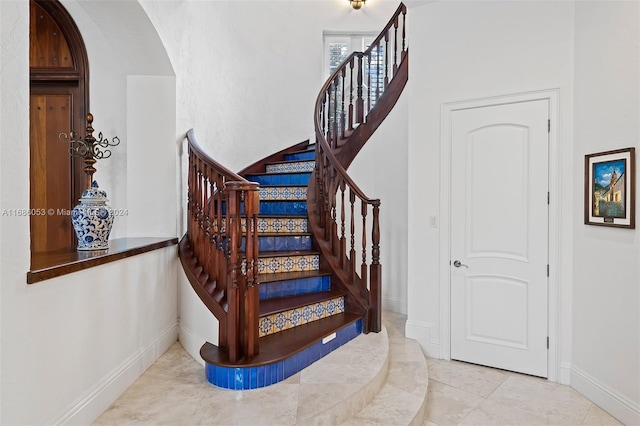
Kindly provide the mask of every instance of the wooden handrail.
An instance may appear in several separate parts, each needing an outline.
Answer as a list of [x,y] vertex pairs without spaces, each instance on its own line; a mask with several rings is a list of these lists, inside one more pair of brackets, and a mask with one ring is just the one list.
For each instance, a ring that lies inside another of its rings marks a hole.
[[[352,304],[358,305],[365,313],[364,332],[381,330],[381,286],[379,200],[368,198],[349,175],[346,170],[362,147],[395,104],[406,83],[408,63],[408,51],[406,39],[406,6],[401,3],[385,27],[365,52],[354,52],[332,73],[321,89],[316,100],[314,119],[316,139],[316,166],[309,187],[309,221],[319,246],[342,286],[352,297]],[[367,236],[371,237],[371,244],[367,245]]]
[[[259,211],[259,185],[245,179],[221,165],[205,153],[196,141],[193,130],[187,133],[189,159],[187,212],[188,216],[187,232],[180,245],[180,257],[189,281],[202,300],[219,321],[219,346],[226,349],[231,363],[243,359],[250,359],[258,354],[258,335],[259,292],[256,279],[258,270],[258,251],[257,218]],[[246,243],[242,251],[243,238]]]

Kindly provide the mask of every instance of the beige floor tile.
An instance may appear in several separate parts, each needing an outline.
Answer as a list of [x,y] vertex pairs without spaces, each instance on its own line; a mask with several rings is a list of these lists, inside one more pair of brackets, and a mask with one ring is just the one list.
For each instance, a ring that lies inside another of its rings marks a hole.
[[509,406],[516,407],[534,414],[543,418],[550,424],[580,424],[589,410],[591,402],[572,388],[547,381],[548,380],[518,375],[512,375],[487,399]]
[[494,369],[453,361],[441,361],[429,365],[429,378],[464,391],[472,393],[486,398],[510,377],[509,373]]
[[482,397],[430,379],[428,393],[428,400],[425,415],[425,419],[439,426],[457,425],[479,405],[483,401]]
[[521,409],[513,406],[506,405],[487,399],[486,399],[463,420],[459,425],[477,425],[481,426],[492,425],[516,425],[520,426],[535,425],[548,425],[546,418]]
[[582,425],[587,426],[606,426],[623,425],[618,420],[613,417],[601,408],[595,404],[591,404],[591,405],[583,422]]

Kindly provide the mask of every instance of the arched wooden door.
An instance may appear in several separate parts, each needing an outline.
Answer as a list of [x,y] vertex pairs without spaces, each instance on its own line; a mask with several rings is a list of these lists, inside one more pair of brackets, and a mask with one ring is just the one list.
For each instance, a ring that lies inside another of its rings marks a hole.
[[76,245],[69,212],[77,202],[85,186],[81,160],[69,156],[67,145],[59,141],[58,136],[61,132],[68,133],[73,129],[84,136],[85,117],[88,110],[88,64],[85,46],[79,31],[72,18],[58,1],[46,0],[30,0],[30,170],[31,254],[67,248]]

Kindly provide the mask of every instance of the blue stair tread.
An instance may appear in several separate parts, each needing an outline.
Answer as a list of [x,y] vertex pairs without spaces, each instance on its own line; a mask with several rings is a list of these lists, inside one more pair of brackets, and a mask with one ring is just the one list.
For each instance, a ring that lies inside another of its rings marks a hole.
[[289,250],[287,251],[259,251],[259,258],[272,257],[297,256],[316,255],[321,254],[317,251],[309,250]]
[[[296,187],[305,188],[309,186],[306,184],[294,184],[284,183],[282,184],[260,184],[261,189],[262,188],[279,187]],[[292,201],[290,200],[281,200],[284,201]],[[276,201],[278,200],[274,200],[272,201]],[[268,174],[265,175],[268,176]]]
[[260,303],[260,316],[264,316],[273,314],[318,303],[339,297],[344,296],[344,293],[336,290],[326,291],[278,298],[263,300]]
[[257,367],[272,364],[288,358],[320,341],[325,337],[352,324],[362,318],[360,314],[350,313],[341,313],[273,334],[260,338],[260,353],[251,360],[243,359],[236,363],[230,363],[226,351],[208,342],[201,347],[200,354],[204,361],[213,365],[225,367]]
[[276,282],[288,280],[293,280],[326,276],[330,276],[332,273],[323,271],[316,270],[310,271],[303,271],[287,272],[277,273],[259,274],[257,277],[258,282],[263,283]]

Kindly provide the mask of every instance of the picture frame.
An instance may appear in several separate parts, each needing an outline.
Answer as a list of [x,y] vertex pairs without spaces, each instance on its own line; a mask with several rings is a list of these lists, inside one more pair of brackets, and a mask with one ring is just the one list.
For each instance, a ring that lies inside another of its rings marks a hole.
[[585,186],[584,209],[584,224],[591,225],[635,229],[635,197],[636,187],[635,170],[635,147],[627,148],[585,155]]

